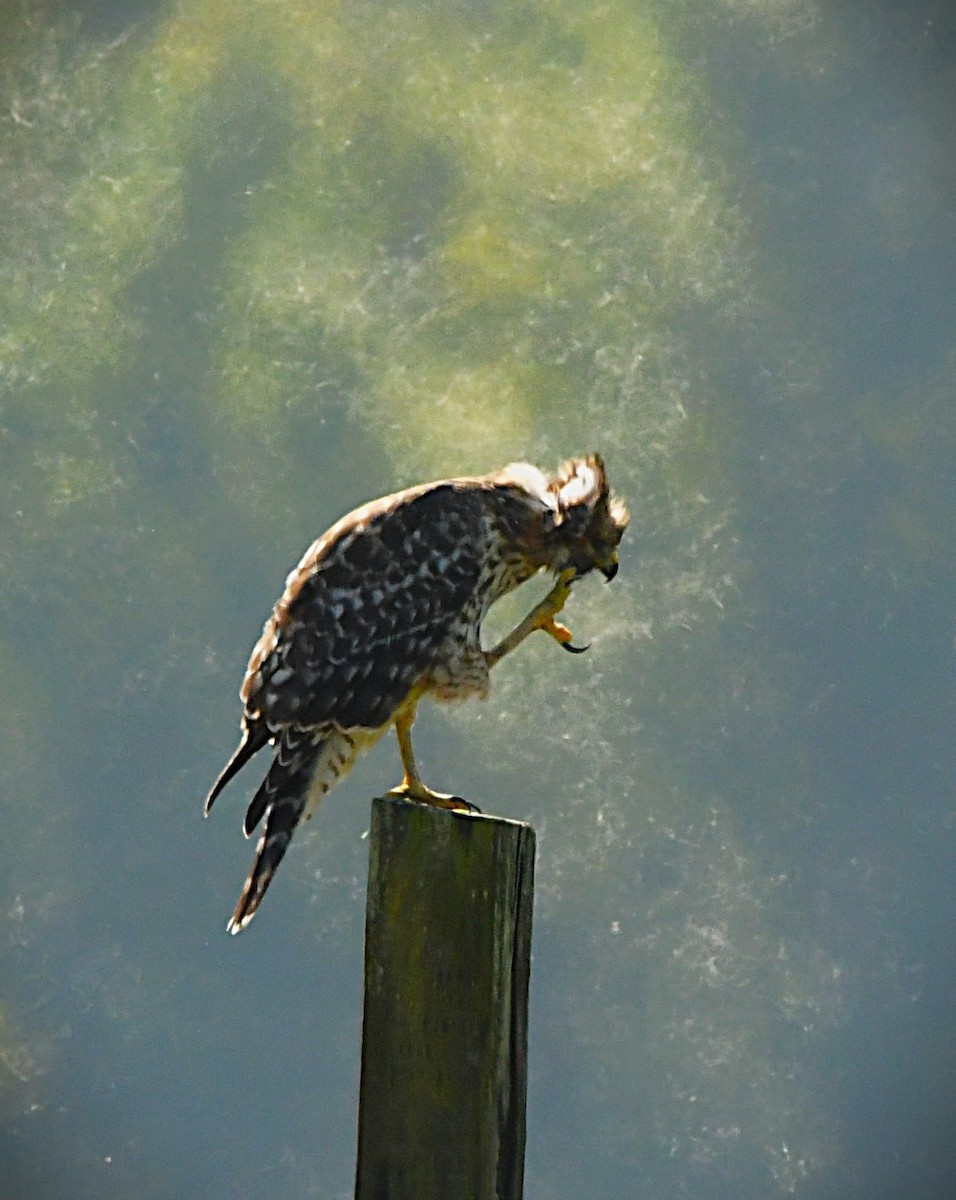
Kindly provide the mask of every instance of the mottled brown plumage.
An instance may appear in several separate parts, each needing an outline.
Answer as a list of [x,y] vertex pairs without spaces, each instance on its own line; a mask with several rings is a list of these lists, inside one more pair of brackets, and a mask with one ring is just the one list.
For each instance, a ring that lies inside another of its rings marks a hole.
[[[395,724],[406,777],[394,794],[448,807],[470,807],[463,801],[432,792],[419,780],[409,735],[418,700],[427,693],[443,700],[488,694],[490,667],[535,629],[542,628],[567,646],[571,635],[554,620],[575,579],[597,567],[610,579],[616,571],[616,549],[628,520],[625,506],[610,496],[602,460],[597,455],[569,461],[551,478],[527,464],[514,464],[490,475],[429,483],[373,501],[342,518],[311,546],[289,578],[252,654],[242,687],[242,742],[207,796],[206,812],[234,774],[268,743],[275,749],[272,765],[249,806],[243,826],[247,835],[265,818],[253,868],[228,928],[238,933],[253,916],[295,829],[361,753]],[[552,592],[498,647],[486,652],[480,645],[480,623],[492,603],[544,568],[558,576]]]

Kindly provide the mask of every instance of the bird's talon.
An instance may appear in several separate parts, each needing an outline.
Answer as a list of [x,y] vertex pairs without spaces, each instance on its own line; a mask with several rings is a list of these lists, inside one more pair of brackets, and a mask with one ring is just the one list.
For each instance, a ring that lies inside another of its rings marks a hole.
[[421,783],[407,780],[385,793],[387,797],[449,810],[479,813],[480,809],[475,805],[461,797],[435,792]]
[[590,648],[590,643],[580,646],[574,645],[572,640],[573,636],[570,630],[565,625],[550,617],[541,622],[540,628],[546,632],[566,650],[574,654],[580,654]]
[[574,654],[580,654],[585,652],[590,649],[591,643],[588,643],[582,646],[577,646],[568,641],[560,643],[565,650]]

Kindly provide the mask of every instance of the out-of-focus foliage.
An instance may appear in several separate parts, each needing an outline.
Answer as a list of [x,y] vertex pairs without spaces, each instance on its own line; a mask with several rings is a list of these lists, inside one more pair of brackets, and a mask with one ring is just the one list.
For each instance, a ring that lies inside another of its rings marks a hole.
[[[242,944],[208,942],[245,864],[233,854],[234,824],[197,825],[198,800],[225,752],[242,658],[298,550],[353,503],[419,479],[600,448],[634,515],[615,586],[580,585],[567,612],[577,635],[596,644],[583,661],[532,644],[501,668],[492,701],[422,723],[430,775],[540,829],[529,1184],[532,1196],[797,1194],[849,1176],[833,1121],[845,1105],[826,1058],[869,985],[905,1008],[917,973],[902,953],[903,871],[891,848],[941,831],[953,703],[939,668],[952,589],[953,359],[939,350],[953,305],[946,286],[954,217],[951,167],[932,130],[953,89],[933,50],[945,34],[944,14],[927,11],[916,91],[890,56],[907,113],[846,115],[847,90],[866,93],[868,58],[910,43],[899,14],[888,44],[871,14],[862,43],[836,6],[802,0],[414,3],[201,0],[141,5],[134,20],[91,2],[82,18],[27,0],[4,10],[0,42],[0,680],[0,806],[10,853],[0,892],[0,1115],[15,1179],[36,1198],[63,1194],[30,1154],[51,1141],[75,1195],[247,1194],[254,1189],[345,1195],[351,1158],[364,845],[337,795],[284,868],[285,897]],[[352,803],[389,780],[381,760],[347,786]],[[909,826],[901,790],[926,814]],[[922,777],[906,746],[933,762]],[[885,742],[909,774],[880,757]]]

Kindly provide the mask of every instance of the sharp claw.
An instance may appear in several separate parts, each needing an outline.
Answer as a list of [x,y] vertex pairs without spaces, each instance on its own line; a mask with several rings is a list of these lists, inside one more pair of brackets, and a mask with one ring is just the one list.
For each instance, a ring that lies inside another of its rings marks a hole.
[[540,627],[546,632],[565,649],[572,653],[580,653],[587,649],[590,644],[580,647],[573,645],[572,640],[573,635],[567,627],[551,617]]
[[403,783],[385,793],[386,798],[402,800],[408,802],[428,805],[442,809],[476,813],[482,812],[479,807],[461,797],[432,791],[420,783],[404,780]]
[[567,641],[558,643],[567,651],[574,654],[579,654],[583,653],[589,649],[592,643],[588,643],[582,646],[577,646]]

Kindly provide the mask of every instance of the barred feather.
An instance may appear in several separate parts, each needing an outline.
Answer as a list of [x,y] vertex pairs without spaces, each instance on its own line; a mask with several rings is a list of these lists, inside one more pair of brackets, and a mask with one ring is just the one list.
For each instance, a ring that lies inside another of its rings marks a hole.
[[310,547],[291,574],[252,654],[240,692],[244,708],[242,741],[208,794],[206,812],[229,781],[268,743],[274,746],[273,764],[248,806],[243,829],[247,836],[265,819],[253,867],[228,927],[238,933],[253,917],[296,828],[364,750],[394,723],[397,713],[424,693],[446,700],[488,693],[488,664],[480,643],[480,624],[490,604],[544,568],[557,574],[571,567],[578,576],[598,567],[610,577],[616,567],[616,548],[627,521],[626,509],[610,496],[603,461],[596,455],[570,460],[552,477],[522,462],[489,475],[426,484],[373,501],[342,518]]

